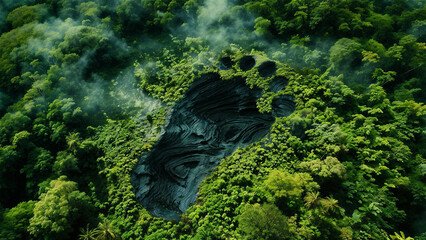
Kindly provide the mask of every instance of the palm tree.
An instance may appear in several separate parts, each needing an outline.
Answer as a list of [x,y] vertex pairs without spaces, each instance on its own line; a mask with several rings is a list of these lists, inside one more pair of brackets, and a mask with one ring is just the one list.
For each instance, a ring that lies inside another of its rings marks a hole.
[[77,149],[79,144],[81,143],[81,139],[80,138],[79,133],[70,133],[66,138],[67,143],[69,151],[70,149],[71,151],[71,152],[75,153]]
[[321,207],[324,213],[334,212],[339,209],[338,202],[339,201],[331,197],[328,197],[320,200]]
[[410,237],[406,236],[408,237],[405,236],[404,232],[400,231],[400,233],[395,232],[394,235],[391,235],[386,239],[391,240],[414,240],[414,238]]
[[105,219],[101,222],[100,222],[96,230],[96,240],[112,240],[119,239],[119,237],[116,233],[112,225],[108,220]]
[[313,206],[318,203],[319,197],[319,192],[308,192],[305,197],[304,199],[305,201],[305,206],[309,208]]
[[81,234],[79,235],[79,239],[82,240],[96,240],[96,229],[89,229],[89,225],[86,226],[88,227],[81,229]]

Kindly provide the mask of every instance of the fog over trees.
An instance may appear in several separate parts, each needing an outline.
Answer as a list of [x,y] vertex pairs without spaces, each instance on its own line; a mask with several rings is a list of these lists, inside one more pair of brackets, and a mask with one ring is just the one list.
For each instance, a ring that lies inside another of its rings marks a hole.
[[422,0],[138,0],[0,0],[0,240],[111,239],[382,239],[426,239],[426,2]]

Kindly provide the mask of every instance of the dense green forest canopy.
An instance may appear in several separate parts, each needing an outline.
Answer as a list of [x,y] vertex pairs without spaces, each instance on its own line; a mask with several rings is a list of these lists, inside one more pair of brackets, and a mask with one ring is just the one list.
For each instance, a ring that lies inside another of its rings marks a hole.
[[[426,42],[426,2],[421,0],[93,0],[0,0],[0,239],[348,239],[426,239]],[[163,133],[173,108],[184,96],[193,81],[206,73],[218,74],[223,81],[240,78],[251,88],[262,91],[256,103],[259,113],[271,113],[274,99],[284,94],[294,98],[295,111],[284,117],[276,116],[269,132],[260,140],[238,149],[223,159],[200,185],[195,202],[175,221],[154,217],[136,199],[131,177],[140,157],[149,153]],[[269,60],[277,62],[275,75],[263,74],[260,63]],[[254,67],[246,69],[241,63],[246,55],[255,58]],[[275,79],[287,84],[284,90],[272,91]]]

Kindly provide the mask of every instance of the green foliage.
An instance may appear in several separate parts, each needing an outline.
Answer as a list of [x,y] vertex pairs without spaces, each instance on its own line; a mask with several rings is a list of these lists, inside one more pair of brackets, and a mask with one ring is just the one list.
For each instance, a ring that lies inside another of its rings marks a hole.
[[56,160],[53,166],[53,171],[58,175],[63,175],[68,173],[68,174],[74,171],[78,170],[78,161],[76,157],[71,154],[70,154],[66,152],[62,151],[60,152],[59,152],[56,158]]
[[242,214],[238,217],[239,221],[239,228],[244,234],[245,238],[250,239],[291,239],[291,235],[288,229],[287,219],[280,211],[275,205],[267,204],[263,205],[256,204],[252,205],[248,205],[242,210]]
[[23,202],[19,203],[16,207],[6,210],[3,214],[3,218],[0,222],[0,233],[1,239],[29,239],[29,234],[27,231],[27,226],[29,225],[29,221],[33,216],[33,211],[35,202],[31,201]]
[[[424,216],[426,196],[425,106],[426,44],[426,7],[422,1],[314,0],[263,0],[227,1],[169,0],[81,1],[75,0],[7,1],[0,2],[0,239],[333,239],[408,239],[425,237]],[[294,98],[296,109],[289,117],[277,118],[266,137],[227,156],[203,182],[199,188],[196,202],[175,223],[154,217],[136,201],[130,175],[141,156],[153,148],[167,121],[172,106],[182,98],[194,79],[207,72],[217,73],[225,80],[237,77],[262,93],[256,104],[260,112],[271,112],[274,99],[285,94]],[[277,62],[277,75],[289,82],[284,90],[273,92],[269,88],[274,76],[262,78],[256,67],[270,58]],[[248,71],[241,71],[238,62],[245,55],[253,55],[257,65]],[[232,67],[217,70],[219,57],[231,57]],[[208,9],[208,21],[200,15]],[[243,40],[238,46],[229,39]]]
[[78,7],[79,10],[82,16],[87,19],[95,20],[99,15],[101,11],[100,12],[100,7],[96,2],[90,1],[88,2],[82,2]]
[[96,235],[97,235],[96,239],[103,240],[110,240],[119,239],[119,238],[115,232],[115,231],[111,224],[107,221],[102,221],[104,222],[100,222],[96,230]]
[[255,19],[255,30],[256,34],[260,35],[264,35],[264,34],[268,33],[268,28],[270,27],[271,23],[271,21],[267,19],[260,17],[259,17]]
[[18,75],[18,65],[16,61],[12,57],[11,53],[20,46],[26,43],[28,39],[32,36],[33,32],[34,24],[27,24],[27,25],[14,29],[9,32],[5,33],[0,36],[0,46],[2,46],[0,49],[0,74],[1,72],[0,81],[0,87],[9,91],[14,88],[11,82],[12,78]]
[[[27,129],[30,125],[31,119],[23,113],[21,112],[17,112],[13,113],[8,113],[3,116],[0,121],[0,133],[2,144],[5,144],[9,139],[13,141],[15,140],[13,136],[18,133],[19,130]],[[25,135],[26,133],[24,132],[20,135]]]
[[48,14],[48,10],[45,4],[36,4],[38,5],[28,6],[24,5],[24,6],[14,9],[13,11],[9,13],[7,17],[7,21],[10,22],[13,28],[17,28],[26,24],[36,21],[42,21]]
[[34,215],[30,220],[28,230],[31,235],[37,238],[52,239],[63,238],[65,239],[70,238],[71,226],[76,225],[83,225],[88,220],[84,220],[84,216],[88,216],[92,207],[89,197],[85,193],[78,191],[76,183],[68,180],[64,175],[59,178],[51,181],[46,193],[41,194],[40,199],[35,205],[34,210]]
[[371,27],[371,23],[366,21],[368,14],[372,9],[372,5],[367,1],[271,1],[249,1],[245,4],[249,9],[265,18],[274,20],[274,27],[280,35],[300,33],[304,34],[309,33],[321,32],[325,34],[344,34],[348,35],[352,34],[357,35],[363,32],[366,28]]
[[349,63],[350,64],[353,63],[356,58],[359,57],[361,49],[361,44],[360,44],[354,40],[349,39],[345,38],[342,38],[335,43],[330,50],[330,62],[336,66],[338,68],[347,67]]
[[402,232],[398,233],[393,234],[395,235],[390,235],[390,238],[387,239],[396,240],[414,240],[414,238],[410,237],[406,237],[404,233],[405,232]]
[[302,200],[302,194],[306,191],[313,191],[317,190],[319,186],[315,183],[310,175],[306,173],[299,173],[291,174],[287,172],[282,172],[278,170],[273,170],[265,181],[266,187],[272,194],[274,198],[280,200],[283,198],[289,200],[285,202],[290,205],[292,201],[297,201]]
[[341,178],[344,176],[345,172],[345,168],[344,166],[337,158],[328,156],[324,161],[317,159],[300,163],[300,168],[311,173],[320,177],[327,178]]
[[135,75],[140,81],[140,87],[155,97],[160,99],[165,102],[170,104],[180,99],[189,87],[195,77],[199,76],[201,72],[205,71],[210,60],[211,55],[203,52],[207,50],[200,39],[192,38],[188,38],[184,41],[174,40],[176,44],[181,45],[179,49],[175,51],[171,51],[166,48],[162,53],[160,59],[156,59],[155,63],[151,62],[144,66],[142,66],[138,63],[135,64],[136,68]]
[[97,228],[93,229],[89,229],[89,226],[81,230],[81,234],[79,235],[79,239],[82,240],[108,240],[121,239],[117,234],[115,229],[114,228],[108,220],[104,219],[103,221],[99,223]]
[[371,26],[374,32],[373,37],[378,40],[385,42],[389,40],[388,39],[393,37],[392,34],[394,32],[393,25],[394,23],[392,18],[390,15],[386,14],[373,13],[365,20],[371,23]]
[[96,240],[96,230],[94,229],[89,229],[88,225],[87,227],[81,230],[81,234],[79,235],[79,239],[82,240]]

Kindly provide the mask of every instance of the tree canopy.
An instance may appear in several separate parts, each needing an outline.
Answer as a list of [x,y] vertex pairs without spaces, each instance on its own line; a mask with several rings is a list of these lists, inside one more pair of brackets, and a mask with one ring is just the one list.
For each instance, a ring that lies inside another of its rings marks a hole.
[[[426,135],[426,1],[406,0],[216,0],[118,0],[114,1],[98,0],[6,0],[0,2],[0,239],[326,239],[426,239]],[[213,74],[223,81],[241,81],[256,93],[256,111],[273,116],[273,124],[263,138],[229,153],[202,181],[193,204],[175,222],[155,217],[137,201],[131,177],[140,159],[151,151],[163,134],[177,103],[182,100],[193,82],[206,74]],[[283,95],[294,104],[294,112],[283,117],[275,110]]]

